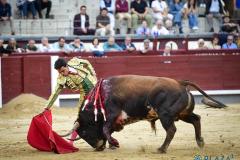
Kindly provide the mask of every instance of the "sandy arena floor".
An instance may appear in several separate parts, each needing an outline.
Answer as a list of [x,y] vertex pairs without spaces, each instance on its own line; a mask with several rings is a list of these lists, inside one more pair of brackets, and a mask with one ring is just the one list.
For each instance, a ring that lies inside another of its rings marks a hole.
[[[14,99],[4,106],[4,108],[0,110],[0,159],[3,160],[15,159],[24,160],[50,160],[54,159],[61,160],[65,159],[72,160],[92,160],[96,159],[113,160],[130,160],[150,159],[167,160],[194,160],[195,155],[200,155],[203,160],[205,156],[211,157],[211,160],[220,159],[224,156],[224,159],[232,159],[236,160],[240,159],[240,105],[229,105],[230,107],[226,109],[205,109],[205,105],[201,105],[196,106],[195,113],[200,114],[202,118],[202,134],[205,140],[205,146],[202,150],[197,147],[194,136],[194,130],[192,125],[180,121],[176,122],[177,130],[176,134],[168,150],[167,154],[158,154],[156,151],[163,141],[165,136],[165,132],[159,122],[157,124],[157,136],[152,132],[149,123],[144,121],[133,124],[125,127],[123,131],[113,134],[114,137],[120,141],[120,148],[115,150],[106,149],[102,152],[96,152],[86,143],[82,140],[80,140],[74,145],[80,149],[80,151],[74,153],[61,155],[49,152],[42,152],[35,149],[28,145],[26,138],[29,125],[32,117],[43,110],[44,103],[46,103],[46,100],[30,94],[25,94]],[[52,112],[53,116],[54,130],[60,133],[64,133],[70,129],[77,115],[78,109],[76,108],[58,108],[54,107]]]

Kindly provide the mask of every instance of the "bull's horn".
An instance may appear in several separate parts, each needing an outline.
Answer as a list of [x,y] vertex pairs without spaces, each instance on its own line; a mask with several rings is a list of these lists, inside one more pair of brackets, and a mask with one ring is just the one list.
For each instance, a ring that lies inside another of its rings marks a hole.
[[79,137],[74,139],[66,138],[71,141],[76,141],[81,139],[81,137]]
[[59,135],[62,137],[65,137],[70,135],[76,130],[78,130],[76,129],[80,126],[79,122],[75,122],[73,128],[67,133],[63,135]]

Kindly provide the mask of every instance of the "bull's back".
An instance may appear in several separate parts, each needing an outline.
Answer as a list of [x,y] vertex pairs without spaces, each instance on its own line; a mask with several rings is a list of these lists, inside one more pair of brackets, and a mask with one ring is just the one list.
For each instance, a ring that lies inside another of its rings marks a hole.
[[182,88],[181,87],[177,81],[173,79],[164,77],[142,76],[136,75],[135,75],[123,75],[119,76],[116,76],[111,78],[110,80],[113,85],[112,85],[114,93],[116,96],[123,97],[123,96],[127,97],[131,97],[135,95],[149,94],[151,92],[156,89],[173,91],[176,92],[181,91]]

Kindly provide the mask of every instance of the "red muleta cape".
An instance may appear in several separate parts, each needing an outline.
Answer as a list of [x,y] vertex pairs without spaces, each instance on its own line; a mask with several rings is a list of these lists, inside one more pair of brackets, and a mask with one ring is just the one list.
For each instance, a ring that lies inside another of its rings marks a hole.
[[45,111],[33,117],[32,121],[31,122],[27,137],[28,143],[33,147],[41,151],[46,151],[50,152],[52,151],[59,154],[75,152],[79,150],[76,148],[71,144],[61,137],[54,131],[52,129],[52,117],[51,110],[45,110]]

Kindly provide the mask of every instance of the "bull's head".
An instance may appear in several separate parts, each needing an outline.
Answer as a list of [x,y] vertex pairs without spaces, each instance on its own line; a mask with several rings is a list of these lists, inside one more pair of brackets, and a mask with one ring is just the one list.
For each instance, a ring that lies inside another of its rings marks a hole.
[[[100,151],[104,149],[105,149],[106,139],[103,134],[103,121],[104,123],[103,117],[99,112],[98,117],[98,121],[96,122],[94,118],[94,115],[93,110],[92,112],[90,108],[87,109],[83,111],[80,111],[77,121],[75,123],[73,129],[68,133],[75,131],[78,133],[79,137],[80,137],[84,140],[90,145],[97,150]],[[78,124],[80,125],[75,125]],[[68,135],[70,135],[69,133]]]
[[102,115],[99,114],[98,116],[98,120],[97,122],[95,121],[93,112],[86,110],[80,112],[79,117],[80,127],[76,130],[80,137],[83,139],[90,145],[98,150],[103,150],[105,146],[105,142],[106,140],[103,134],[103,120]]

